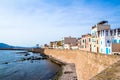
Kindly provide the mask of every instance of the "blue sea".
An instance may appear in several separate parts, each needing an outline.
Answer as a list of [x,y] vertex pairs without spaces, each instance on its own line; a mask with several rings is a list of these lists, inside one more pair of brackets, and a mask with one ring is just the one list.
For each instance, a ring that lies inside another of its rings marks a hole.
[[31,55],[26,56],[20,52],[24,52],[25,51],[17,50],[0,50],[0,80],[51,80],[60,69],[61,71],[61,67],[56,64],[51,62],[52,61],[46,60],[32,60],[32,61],[30,60],[20,61],[21,59],[22,58],[30,56],[40,56],[40,54],[34,53],[34,54],[31,52],[28,53]]

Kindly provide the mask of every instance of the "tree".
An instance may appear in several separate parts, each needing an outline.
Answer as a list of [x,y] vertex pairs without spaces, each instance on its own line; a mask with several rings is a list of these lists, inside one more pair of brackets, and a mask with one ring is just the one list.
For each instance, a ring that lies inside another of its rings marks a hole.
[[62,46],[62,41],[57,41],[57,46]]

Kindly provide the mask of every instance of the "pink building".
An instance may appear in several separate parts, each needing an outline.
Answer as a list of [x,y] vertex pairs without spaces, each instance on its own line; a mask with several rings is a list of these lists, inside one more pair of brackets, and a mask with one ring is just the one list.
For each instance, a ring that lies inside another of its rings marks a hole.
[[78,49],[77,43],[77,39],[73,37],[64,37],[63,42],[63,48],[66,49]]

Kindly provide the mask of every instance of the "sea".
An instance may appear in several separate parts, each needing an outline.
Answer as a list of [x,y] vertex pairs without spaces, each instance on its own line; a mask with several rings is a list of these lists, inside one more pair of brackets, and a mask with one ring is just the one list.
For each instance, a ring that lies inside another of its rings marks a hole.
[[25,51],[23,50],[0,50],[0,80],[52,80],[53,78],[60,69],[61,71],[61,67],[58,65],[54,63],[49,60],[46,59],[42,60],[21,60],[21,59],[32,56],[41,57],[42,57],[41,55],[37,53],[28,52],[26,52],[30,54],[28,56],[24,55]]

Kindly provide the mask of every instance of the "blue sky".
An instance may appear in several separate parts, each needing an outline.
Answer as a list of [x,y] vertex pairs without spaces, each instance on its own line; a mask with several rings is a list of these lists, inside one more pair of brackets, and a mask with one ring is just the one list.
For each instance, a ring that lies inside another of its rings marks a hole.
[[23,46],[33,46],[38,43],[39,44],[49,43],[49,41],[52,41],[59,40],[63,37],[70,36],[76,37],[80,37],[83,34],[90,33],[91,26],[95,25],[98,22],[102,20],[108,20],[111,25],[112,28],[120,27],[120,0],[0,0],[0,42],[7,43],[12,45]]

